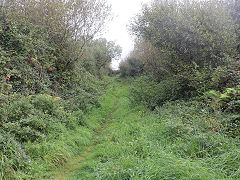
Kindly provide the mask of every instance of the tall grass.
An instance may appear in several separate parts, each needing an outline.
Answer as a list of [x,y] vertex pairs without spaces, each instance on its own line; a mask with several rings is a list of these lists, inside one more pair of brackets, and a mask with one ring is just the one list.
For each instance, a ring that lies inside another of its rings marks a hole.
[[25,97],[19,96],[20,98],[13,97],[15,101],[9,100],[0,107],[1,112],[0,116],[2,120],[0,124],[0,179],[6,180],[11,179],[36,179],[41,178],[45,179],[51,177],[53,171],[64,164],[69,160],[85,151],[85,149],[95,143],[94,138],[95,135],[104,122],[104,117],[108,115],[114,105],[115,100],[111,94],[113,86],[109,85],[106,91],[106,95],[100,97],[101,104],[99,105],[101,108],[92,105],[91,111],[85,113],[79,109],[75,111],[70,110],[64,106],[70,106],[68,101],[45,94]]
[[116,92],[119,98],[117,108],[108,121],[108,125],[98,140],[98,144],[93,153],[89,156],[85,162],[69,179],[152,179],[223,179],[240,179],[240,147],[239,139],[230,137],[221,132],[220,121],[224,119],[219,119],[209,108],[197,101],[191,101],[187,102],[181,101],[171,102],[166,104],[152,112],[140,105],[130,103],[128,96],[128,88],[120,83],[116,89]]

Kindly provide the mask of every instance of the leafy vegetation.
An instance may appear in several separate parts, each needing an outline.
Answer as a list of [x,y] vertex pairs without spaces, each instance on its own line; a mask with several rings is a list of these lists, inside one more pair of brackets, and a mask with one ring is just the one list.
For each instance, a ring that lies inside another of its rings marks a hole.
[[99,99],[103,93],[109,81],[102,78],[106,75],[110,60],[121,53],[120,47],[115,44],[104,39],[93,39],[100,32],[110,15],[110,8],[105,1],[33,1],[1,1],[0,28],[0,131],[0,179],[35,179],[47,175],[49,169],[53,169],[65,163],[67,159],[83,151],[85,146],[90,144],[95,131],[101,122],[90,121],[84,116],[94,107],[100,106]]
[[[142,10],[131,23],[130,30],[135,37],[135,48],[121,65],[119,71],[110,70],[111,60],[120,56],[121,48],[113,42],[98,37],[106,22],[111,18],[110,7],[105,0],[55,0],[51,1],[39,0],[1,0],[0,26],[0,179],[48,179],[61,177],[66,179],[240,179],[240,173],[240,113],[240,109],[239,14],[239,1],[213,0],[209,1],[181,0],[172,1],[160,0],[152,0],[151,4],[143,6]],[[105,75],[114,76],[120,73],[118,78],[109,78]],[[70,163],[70,169],[65,168]]]
[[[136,37],[135,48],[128,58],[120,66],[122,76],[139,76],[139,74],[148,75],[151,79],[157,83],[168,80],[177,82],[176,90],[186,98],[202,95],[207,91],[212,90],[219,90],[223,91],[226,88],[231,88],[236,87],[239,83],[238,32],[237,30],[239,25],[236,19],[236,9],[233,7],[239,2],[231,1],[217,1],[213,0],[209,1],[171,1],[155,0],[149,5],[144,6],[141,13],[133,20],[130,30]],[[142,65],[143,70],[139,71],[139,65]],[[131,62],[132,59],[136,59],[133,66]]]
[[[239,87],[240,83],[239,64],[239,1],[194,1],[179,1],[152,0],[150,4],[143,6],[142,11],[132,21],[130,30],[135,37],[135,47],[125,61],[120,64],[120,72],[122,77],[134,77],[131,81],[129,99],[132,106],[137,107],[141,104],[154,111],[146,113],[140,120],[136,117],[125,122],[123,118],[121,123],[128,124],[130,120],[134,121],[134,127],[140,127],[136,134],[130,134],[127,140],[119,136],[124,141],[110,142],[115,145],[115,149],[110,149],[107,163],[98,162],[95,166],[96,177],[110,179],[233,179],[239,179],[239,140],[240,136],[239,111]],[[124,142],[134,143],[136,150],[134,155],[129,155],[131,151]],[[130,62],[135,59],[135,66]],[[138,70],[141,64],[142,71]],[[121,134],[120,129],[116,134]],[[141,110],[146,112],[145,107]]]
[[88,154],[85,160],[82,160],[81,166],[64,178],[68,179],[237,179],[240,177],[239,170],[240,163],[239,149],[239,140],[225,135],[227,128],[224,122],[228,121],[228,116],[220,116],[203,103],[195,100],[189,101],[176,101],[167,103],[157,109],[153,112],[141,105],[132,104],[129,98],[129,89],[124,81],[116,84],[115,90],[113,93],[118,99],[116,109],[106,121],[107,125],[101,134],[97,139],[97,144],[94,148],[92,153]]
[[[134,104],[141,103],[152,109],[154,109],[170,101],[178,100],[182,99],[187,100],[193,98],[203,101],[200,97],[211,94],[214,102],[207,101],[204,103],[215,104],[219,113],[229,113],[229,116],[236,116],[233,121],[236,126],[234,134],[239,137],[239,125],[238,121],[239,111],[238,106],[239,96],[237,94],[240,81],[239,54],[239,36],[238,32],[239,28],[239,20],[238,13],[239,1],[217,1],[213,0],[209,1],[175,1],[153,0],[149,5],[143,6],[142,11],[133,20],[131,24],[130,30],[136,37],[134,50],[126,60],[120,66],[120,72],[123,77],[130,76],[135,76],[134,86],[131,87],[131,99]],[[139,65],[142,65],[142,71],[139,71]],[[131,59],[136,60],[133,66]]]

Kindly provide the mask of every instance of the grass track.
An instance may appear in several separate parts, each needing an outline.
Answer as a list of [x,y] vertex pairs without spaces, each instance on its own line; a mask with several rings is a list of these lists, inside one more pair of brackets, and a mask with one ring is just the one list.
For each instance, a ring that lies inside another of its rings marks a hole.
[[[58,170],[54,179],[79,180],[84,180],[105,179],[109,180],[132,179],[152,179],[156,180],[163,179],[177,179],[207,180],[218,179],[240,179],[240,167],[238,168],[240,160],[239,151],[240,153],[239,144],[234,140],[227,140],[226,149],[221,149],[221,154],[209,157],[194,158],[195,153],[204,152],[203,146],[194,144],[199,139],[192,139],[195,140],[191,143],[184,141],[185,135],[183,134],[179,137],[180,133],[185,127],[178,123],[180,117],[176,114],[171,114],[178,108],[175,106],[164,107],[159,109],[164,115],[151,112],[141,105],[131,106],[128,97],[129,90],[127,85],[119,82],[114,82],[105,95],[102,100],[102,106],[93,110],[89,116],[89,121],[97,121],[101,123],[93,139],[93,143],[87,147],[85,151],[80,155],[71,160]],[[205,134],[199,135],[200,142],[206,136],[217,136],[213,138],[225,138],[224,136],[213,134]],[[189,156],[186,152],[180,152],[186,149],[191,152]],[[190,136],[190,138],[195,138],[195,136]],[[192,108],[187,106],[184,108]],[[226,161],[222,157],[226,157]]]
[[[90,119],[87,121],[91,124],[90,126],[98,125],[98,121],[102,125],[93,128],[98,130],[96,130],[96,134],[93,138],[92,141],[92,145],[87,146],[84,151],[81,152],[81,154],[68,160],[65,164],[56,170],[53,174],[50,179],[62,180],[69,179],[71,174],[82,166],[86,160],[92,153],[95,149],[95,148],[98,143],[98,139],[107,126],[113,115],[117,109],[118,103],[118,95],[116,91],[116,85],[112,84],[107,91],[105,96],[102,97],[101,102],[102,100],[101,107],[102,108],[96,108],[92,110],[86,118]],[[95,122],[96,123],[91,123],[91,121]]]

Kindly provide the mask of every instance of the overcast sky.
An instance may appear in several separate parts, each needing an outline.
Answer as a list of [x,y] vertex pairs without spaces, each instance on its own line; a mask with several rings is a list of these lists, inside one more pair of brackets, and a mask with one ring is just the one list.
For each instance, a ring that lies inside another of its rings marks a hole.
[[[127,55],[133,48],[133,40],[129,34],[127,30],[127,26],[132,17],[138,13],[141,9],[141,5],[150,1],[151,0],[108,0],[109,3],[112,4],[112,9],[114,17],[113,21],[108,24],[107,26],[107,30],[104,36],[107,40],[111,41],[115,41],[116,43],[122,47],[123,51],[122,55],[122,59],[127,56]],[[114,61],[116,62],[113,62],[113,66],[116,68],[118,66],[119,62]]]

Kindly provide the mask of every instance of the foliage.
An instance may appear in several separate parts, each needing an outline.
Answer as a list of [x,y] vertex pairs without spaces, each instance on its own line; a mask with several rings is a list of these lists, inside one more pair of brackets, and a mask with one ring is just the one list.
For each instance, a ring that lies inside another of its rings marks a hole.
[[206,99],[210,99],[210,102],[214,105],[221,109],[223,111],[231,112],[233,113],[237,113],[240,111],[239,107],[240,93],[240,88],[238,87],[236,88],[228,88],[222,93],[221,93],[217,91],[212,90],[205,93],[203,97]]
[[[119,47],[111,42],[102,39],[94,40],[95,44],[89,42],[93,37],[87,37],[99,33],[104,21],[106,20],[109,8],[104,1],[81,1],[81,3],[85,3],[81,13],[78,7],[84,5],[77,1],[73,6],[79,6],[72,9],[68,4],[62,4],[68,1],[23,1],[12,1],[3,1],[8,4],[1,9],[0,20],[0,140],[0,179],[35,179],[47,174],[47,171],[61,165],[71,156],[75,155],[84,149],[85,145],[90,143],[93,135],[93,131],[99,126],[99,122],[94,121],[90,122],[84,116],[95,106],[100,106],[99,99],[107,85],[107,81],[101,80],[92,72],[98,72],[99,69],[105,69],[108,62],[120,53]],[[90,43],[88,47],[89,51],[95,52],[96,46],[102,57],[102,62],[96,60],[97,66],[91,65],[90,69],[85,68],[83,64],[83,53],[86,42]],[[84,17],[88,22],[88,34],[84,34],[86,27],[82,27],[77,31],[72,27],[73,17],[78,18],[75,23],[83,23]],[[68,14],[66,8],[71,8],[71,18],[66,22]],[[91,15],[95,16],[94,22]],[[44,13],[38,17],[38,13]],[[79,12],[74,12],[77,8]]]
[[[179,63],[178,61],[186,63],[192,63],[194,62],[201,67],[205,64],[210,64],[214,66],[219,63],[219,59],[226,55],[233,56],[236,52],[236,42],[235,25],[227,6],[223,2],[211,1],[167,1],[157,0],[152,2],[151,6],[144,7],[141,13],[132,24],[132,29],[133,33],[140,37],[149,41],[160,50],[163,55],[169,56],[168,59],[170,63]],[[175,57],[173,60],[171,56],[172,53]],[[218,6],[215,6],[217,2]]]
[[[106,86],[106,82],[102,81],[100,81],[94,76],[85,70],[84,69],[80,72],[82,73],[75,72],[74,75],[76,76],[70,76],[72,75],[67,76],[72,79],[70,79],[70,84],[66,83],[65,82],[64,86],[61,91],[61,96],[65,99],[70,101],[66,102],[66,107],[69,109],[74,110],[78,110],[80,109],[84,111],[88,111],[92,106],[99,105],[99,101],[98,100],[103,91]],[[69,80],[66,81],[69,82]]]
[[26,20],[36,25],[46,28],[49,36],[49,40],[56,48],[54,54],[58,59],[57,68],[62,71],[66,71],[71,69],[75,62],[79,62],[82,57],[85,45],[98,34],[102,31],[106,21],[108,21],[110,17],[110,7],[105,0],[96,0],[92,1],[88,0],[70,0],[64,1],[60,0],[48,1],[28,0],[24,1],[18,0],[5,0],[5,6],[11,17],[15,20],[21,21]]
[[158,83],[152,79],[147,76],[143,76],[143,77],[138,78],[134,81],[133,85],[130,90],[130,97],[133,103],[136,104],[140,103],[143,104],[152,109],[163,104],[167,101],[175,100],[182,97],[180,89],[181,87],[176,80],[172,79],[165,80]]
[[[1,94],[0,117],[1,121],[0,123],[1,131],[0,135],[1,149],[1,153],[0,155],[3,160],[1,163],[1,177],[16,178],[20,172],[26,175],[34,177],[36,174],[28,169],[33,167],[34,157],[43,158],[53,152],[47,150],[40,155],[37,149],[35,149],[34,144],[38,144],[39,148],[44,148],[45,144],[45,141],[61,141],[62,136],[66,136],[70,133],[76,132],[80,130],[80,136],[82,132],[91,133],[92,124],[91,126],[84,117],[84,113],[79,108],[70,108],[71,101],[61,99],[60,97],[56,97],[45,94],[31,95],[26,97],[16,94],[9,96]],[[78,145],[71,146],[63,148],[67,148],[71,147],[71,151],[77,148],[82,148],[81,146],[84,140],[79,139]],[[81,102],[84,106],[93,106],[95,103],[85,101]],[[89,98],[84,93],[81,98]],[[58,158],[53,156],[51,160],[57,159]],[[50,160],[45,160],[41,163],[48,162]],[[87,134],[82,137],[89,136]],[[70,139],[65,143],[69,143]],[[82,138],[81,136],[76,138]],[[54,165],[58,167],[58,164]],[[64,146],[69,146],[65,144]]]
[[[130,29],[132,33],[136,37],[134,50],[129,57],[137,59],[139,64],[143,64],[143,74],[150,74],[157,83],[170,79],[177,80],[176,92],[180,89],[180,93],[186,98],[202,95],[205,92],[212,89],[217,90],[222,90],[228,87],[235,87],[239,82],[239,61],[237,57],[238,41],[236,17],[235,11],[233,7],[235,3],[234,1],[197,1],[193,0],[189,1],[173,1],[153,0],[150,5],[143,6],[142,11],[132,21]],[[127,65],[123,63],[122,69],[124,74],[127,70]]]
[[102,75],[106,75],[106,69],[109,68],[111,61],[119,57],[121,53],[121,47],[117,45],[113,42],[109,42],[105,39],[103,38],[99,38],[101,39],[93,40],[93,41],[89,43],[83,62],[83,65],[87,71],[88,71],[92,74],[101,78],[104,76]]
[[1,69],[0,76],[2,87],[3,88],[4,84],[8,84],[12,89],[13,92],[29,93],[46,92],[50,85],[51,85],[49,68],[54,69],[55,56],[52,55],[53,49],[46,41],[47,35],[44,30],[29,23],[20,24],[10,21],[5,20],[1,22],[1,29],[0,36],[1,42],[0,47]]
[[[48,171],[62,165],[71,157],[83,151],[86,145],[95,144],[98,150],[93,157],[96,161],[92,164],[83,166],[84,172],[83,177],[103,179],[128,179],[135,178],[158,179],[212,179],[239,178],[239,113],[240,109],[239,96],[240,65],[237,57],[239,41],[238,25],[238,19],[233,9],[233,1],[177,1],[154,0],[150,6],[144,6],[142,13],[138,15],[131,25],[131,31],[138,37],[134,50],[120,68],[121,75],[135,77],[125,84],[132,83],[130,90],[122,85],[111,82],[106,96],[100,97],[109,81],[104,79],[112,59],[119,57],[121,50],[114,42],[109,42],[105,39],[96,39],[96,35],[100,33],[110,14],[110,9],[105,0],[55,0],[51,1],[37,0],[5,0],[0,17],[0,160],[0,179],[25,179],[48,178]],[[207,101],[194,100],[180,100],[201,95]],[[103,137],[93,136],[103,130]],[[102,123],[110,123],[105,128]]]
[[156,47],[153,46],[149,41],[142,39],[137,39],[135,42],[134,50],[130,53],[130,57],[134,58],[139,61],[141,61],[137,63],[142,65],[142,71],[145,72],[149,73],[154,75],[155,78],[162,79],[163,79],[170,74],[168,72],[165,68],[164,70],[164,66],[166,63],[163,56]]
[[108,120],[106,128],[97,139],[98,144],[90,154],[82,161],[81,166],[68,176],[64,177],[71,179],[210,179],[237,179],[240,177],[239,170],[239,140],[226,136],[221,122],[227,119],[228,115],[218,118],[205,103],[194,101],[179,101],[169,102],[158,108],[153,112],[137,103],[132,106],[129,97],[129,87],[125,86],[125,81],[118,83],[114,92],[114,96],[118,98],[116,109]]
[[126,60],[121,62],[119,69],[120,67],[120,72],[122,77],[128,77],[128,76],[132,77],[140,75],[143,73],[143,66],[142,62],[137,59],[133,57],[132,59],[131,57]]
[[221,111],[226,112],[231,115],[223,122],[223,123],[226,133],[227,131],[229,135],[233,137],[239,137],[240,131],[240,121],[239,117],[240,107],[240,91],[239,87],[235,88],[228,88],[222,93],[212,90],[205,93],[204,94],[203,98],[205,98],[210,105],[211,108],[216,111]]

